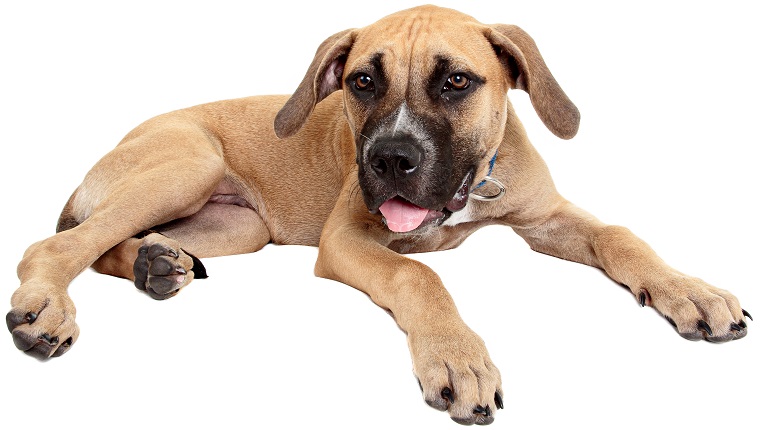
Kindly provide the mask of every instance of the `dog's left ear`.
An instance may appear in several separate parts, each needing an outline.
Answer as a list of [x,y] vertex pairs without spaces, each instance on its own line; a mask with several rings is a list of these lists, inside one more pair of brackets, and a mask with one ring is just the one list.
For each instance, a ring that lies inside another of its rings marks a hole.
[[525,31],[514,25],[496,24],[485,27],[484,32],[486,37],[497,51],[505,65],[513,88],[521,89],[529,93],[531,101],[537,113],[549,130],[562,139],[570,139],[578,132],[581,114],[556,81],[546,65],[534,41]]
[[275,133],[280,138],[286,138],[297,132],[304,124],[318,102],[342,87],[342,77],[346,59],[354,41],[354,33],[352,28],[335,34],[324,41],[319,47],[301,83],[291,97],[277,114],[274,124]]

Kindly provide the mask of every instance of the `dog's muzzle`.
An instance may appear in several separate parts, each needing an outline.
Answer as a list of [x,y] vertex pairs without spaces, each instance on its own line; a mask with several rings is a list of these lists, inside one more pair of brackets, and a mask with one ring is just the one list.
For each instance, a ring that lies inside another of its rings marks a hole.
[[451,183],[450,167],[435,162],[429,156],[420,140],[405,134],[380,136],[374,139],[365,156],[365,171],[371,179],[369,187],[364,191],[373,190],[368,195],[374,204],[368,204],[372,212],[378,210],[383,215],[385,224],[392,231],[400,233],[410,232],[424,226],[439,225],[453,213],[462,209],[466,206],[471,189],[474,172],[470,169],[456,185]]
[[423,151],[415,144],[402,141],[397,141],[393,140],[385,141],[377,140],[373,146],[368,155],[370,167],[378,178],[383,182],[400,186],[410,178],[417,173],[418,169],[423,161]]

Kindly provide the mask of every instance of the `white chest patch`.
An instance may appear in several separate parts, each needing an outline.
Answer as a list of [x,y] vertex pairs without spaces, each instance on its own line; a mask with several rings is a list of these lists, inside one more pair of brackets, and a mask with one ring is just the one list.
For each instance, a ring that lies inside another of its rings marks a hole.
[[459,211],[453,213],[442,225],[449,226],[454,226],[458,224],[469,222],[473,221],[470,211],[472,206],[467,205]]

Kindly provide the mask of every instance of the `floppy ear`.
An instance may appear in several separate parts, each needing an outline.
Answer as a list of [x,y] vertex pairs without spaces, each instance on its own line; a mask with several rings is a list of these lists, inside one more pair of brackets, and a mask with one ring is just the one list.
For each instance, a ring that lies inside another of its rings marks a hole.
[[281,109],[275,118],[274,129],[277,136],[283,138],[291,136],[301,128],[318,102],[342,87],[342,77],[346,59],[354,41],[353,29],[349,29],[338,33],[325,40],[319,47],[301,83],[291,97]]
[[514,25],[495,24],[486,27],[485,36],[495,48],[505,64],[513,88],[521,89],[529,93],[531,101],[538,115],[549,130],[562,139],[570,139],[577,133],[580,121],[580,113],[564,92],[556,81],[546,65],[534,41],[525,31]]

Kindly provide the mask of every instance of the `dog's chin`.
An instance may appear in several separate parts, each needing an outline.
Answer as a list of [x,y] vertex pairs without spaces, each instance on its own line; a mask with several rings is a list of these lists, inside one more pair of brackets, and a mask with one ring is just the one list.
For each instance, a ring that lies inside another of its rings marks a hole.
[[439,206],[432,207],[417,203],[398,194],[394,194],[385,199],[375,210],[370,210],[375,214],[378,210],[383,216],[383,221],[390,230],[396,233],[418,233],[429,227],[439,226],[455,212],[463,209],[467,205],[472,178],[472,172],[468,172],[451,198],[443,204]]

